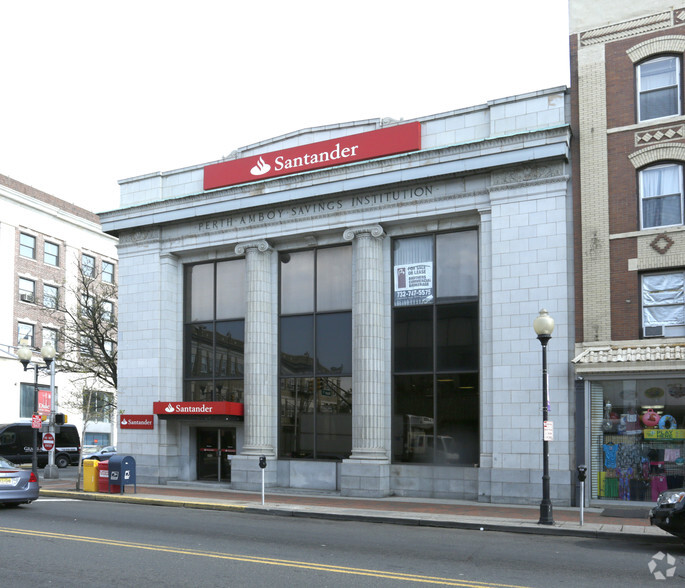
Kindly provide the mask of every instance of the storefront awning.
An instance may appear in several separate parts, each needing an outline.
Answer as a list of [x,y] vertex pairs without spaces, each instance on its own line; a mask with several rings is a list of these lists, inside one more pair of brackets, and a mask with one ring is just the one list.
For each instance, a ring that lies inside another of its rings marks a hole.
[[685,370],[685,342],[684,344],[638,345],[623,346],[615,345],[609,345],[586,348],[572,360],[577,373],[598,373],[636,371]]

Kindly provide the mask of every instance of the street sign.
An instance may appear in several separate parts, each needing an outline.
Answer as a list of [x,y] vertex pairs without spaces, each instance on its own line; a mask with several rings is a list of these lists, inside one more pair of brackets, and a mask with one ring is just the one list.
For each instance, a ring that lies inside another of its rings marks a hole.
[[553,421],[544,421],[543,426],[543,441],[553,441]]
[[47,451],[54,449],[55,444],[54,435],[51,433],[45,433],[43,436],[43,449]]
[[42,427],[42,422],[41,415],[37,414],[32,415],[32,420],[31,424],[32,428],[37,429],[41,429]]

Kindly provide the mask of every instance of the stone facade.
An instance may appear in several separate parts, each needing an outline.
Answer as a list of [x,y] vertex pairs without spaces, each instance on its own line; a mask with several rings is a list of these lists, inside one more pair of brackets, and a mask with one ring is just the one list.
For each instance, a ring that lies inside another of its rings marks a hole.
[[[266,483],[271,486],[336,490],[351,496],[437,496],[496,502],[538,503],[541,495],[542,447],[540,346],[531,325],[540,308],[546,307],[557,322],[549,353],[555,441],[551,444],[552,496],[555,504],[570,504],[572,498],[573,410],[569,364],[573,348],[573,277],[569,155],[568,98],[565,88],[555,88],[419,119],[422,141],[420,150],[207,191],[203,189],[203,165],[121,181],[121,209],[101,215],[105,230],[119,237],[120,287],[119,406],[132,414],[150,414],[153,401],[183,401],[183,267],[208,260],[247,259],[244,421],[156,418],[154,431],[121,431],[120,451],[136,455],[139,481],[195,480],[198,449],[193,435],[200,426],[236,427],[237,453],[231,464],[232,487],[257,490],[262,482],[256,456],[267,456]],[[478,231],[478,270],[479,442],[477,467],[396,464],[392,457],[392,242],[396,238],[469,228]],[[301,248],[351,244],[353,273],[352,450],[341,462],[278,458],[279,427],[278,360],[279,267],[277,254]],[[288,134],[237,150],[230,160],[385,128],[399,123],[385,119],[322,127]]]

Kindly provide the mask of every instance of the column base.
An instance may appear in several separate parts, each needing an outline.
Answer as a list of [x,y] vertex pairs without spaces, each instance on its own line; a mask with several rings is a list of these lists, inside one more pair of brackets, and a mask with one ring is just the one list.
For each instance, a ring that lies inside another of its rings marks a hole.
[[379,498],[390,495],[390,463],[384,455],[384,459],[372,461],[368,459],[358,460],[351,458],[343,461],[341,465],[341,496]]

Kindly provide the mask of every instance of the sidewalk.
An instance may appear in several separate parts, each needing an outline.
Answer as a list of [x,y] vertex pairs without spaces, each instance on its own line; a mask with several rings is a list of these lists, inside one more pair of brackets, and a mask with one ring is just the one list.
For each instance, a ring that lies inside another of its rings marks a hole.
[[[263,506],[261,493],[236,491],[223,486],[198,482],[181,482],[164,485],[138,485],[135,494],[133,486],[126,486],[125,494],[74,491],[75,479],[46,480],[41,478],[41,497],[54,497],[101,501],[111,501],[175,507],[193,508],[278,515],[412,525],[433,526],[480,530],[617,539],[640,539],[652,542],[681,544],[680,540],[650,524],[646,514],[649,507],[641,506],[637,508],[624,505],[584,509],[584,525],[580,525],[580,508],[555,507],[553,513],[554,525],[538,525],[539,506],[497,505],[467,501],[397,497],[370,499],[342,497],[333,493],[266,488]],[[643,509],[645,517],[638,517]]]

